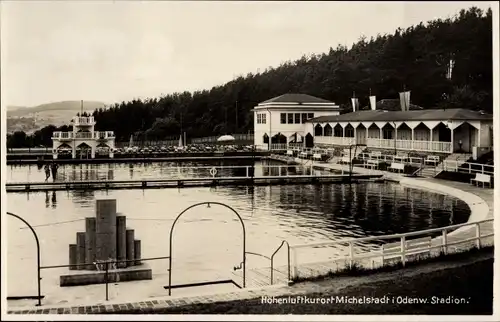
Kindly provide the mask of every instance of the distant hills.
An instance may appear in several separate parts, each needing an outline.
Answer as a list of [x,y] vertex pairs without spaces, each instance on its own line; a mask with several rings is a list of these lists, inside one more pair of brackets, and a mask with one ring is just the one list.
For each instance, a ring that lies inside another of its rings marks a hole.
[[[81,111],[81,101],[62,101],[60,102],[54,102],[31,107],[11,106],[7,106],[7,130],[10,134],[15,131],[23,131],[27,133],[30,133],[51,124],[57,126],[68,124],[72,117]],[[105,103],[94,101],[83,101],[83,111],[88,112],[92,112],[96,109],[105,107]]]

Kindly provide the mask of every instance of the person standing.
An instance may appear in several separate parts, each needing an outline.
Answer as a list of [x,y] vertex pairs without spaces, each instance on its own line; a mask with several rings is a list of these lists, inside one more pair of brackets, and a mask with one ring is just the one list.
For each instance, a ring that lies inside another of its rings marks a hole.
[[44,170],[46,175],[46,177],[45,181],[47,181],[50,177],[50,170],[51,172],[49,164],[47,164],[49,163],[45,164]]
[[59,166],[54,162],[52,162],[51,168],[53,180],[56,181],[57,177],[57,171]]

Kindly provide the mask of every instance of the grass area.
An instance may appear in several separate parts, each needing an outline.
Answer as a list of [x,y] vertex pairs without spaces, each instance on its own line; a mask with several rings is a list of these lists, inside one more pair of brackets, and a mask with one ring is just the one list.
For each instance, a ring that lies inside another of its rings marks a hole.
[[[340,290],[333,286],[333,279],[327,279],[317,282],[308,282],[311,286],[316,286],[318,291],[305,294],[309,299],[316,298],[330,299],[339,297],[346,298],[355,298],[366,297],[376,299],[388,299],[387,303],[363,303],[354,304],[350,303],[318,304],[303,303],[297,304],[271,304],[263,303],[261,298],[245,300],[188,305],[170,308],[158,309],[151,309],[145,308],[141,310],[122,312],[136,314],[285,314],[415,314],[438,315],[491,315],[493,304],[493,267],[492,248],[478,251],[479,252],[489,251],[492,255],[459,266],[422,272],[421,268],[415,267],[394,272],[384,279],[370,281],[359,285],[348,286]],[[408,303],[408,299],[418,299],[418,303]],[[440,303],[436,300],[448,301],[452,303]],[[288,295],[275,298],[288,299]],[[449,261],[458,257],[448,257]]]

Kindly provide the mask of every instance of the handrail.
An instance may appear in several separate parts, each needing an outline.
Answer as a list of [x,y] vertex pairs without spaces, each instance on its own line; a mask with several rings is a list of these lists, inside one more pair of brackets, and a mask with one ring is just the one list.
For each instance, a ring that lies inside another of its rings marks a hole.
[[418,169],[411,174],[411,176],[417,176],[418,173],[422,171],[425,167],[425,166],[423,163]]
[[32,233],[36,243],[37,259],[37,291],[38,293],[37,298],[38,302],[36,306],[40,306],[42,305],[41,301],[42,297],[41,292],[41,255],[40,244],[38,236],[35,230],[31,224],[23,218],[20,216],[10,212],[7,212],[6,214],[15,218],[16,218],[21,221],[30,229]]
[[280,245],[271,256],[270,261],[271,259],[271,272],[270,277],[271,281],[271,285],[273,285],[274,267],[274,257],[278,251],[282,248],[285,243],[286,243],[287,247],[287,265],[288,281],[292,280],[291,279],[290,269],[290,247],[289,243],[285,240],[283,240]]
[[271,260],[271,258],[265,255],[259,253],[251,252],[246,251],[245,253],[251,255],[259,256],[265,258],[269,260]]
[[[357,238],[351,238],[338,241],[331,241],[319,242],[315,243],[303,244],[291,245],[290,248],[297,249],[311,247],[331,246],[332,245],[343,244],[356,243],[377,240],[395,239],[403,237],[408,237],[431,233],[439,231],[455,229],[493,221],[493,218],[467,223],[451,225],[445,227],[435,228],[417,231],[412,232],[378,236],[373,236]],[[476,203],[477,204],[485,203],[486,202]]]

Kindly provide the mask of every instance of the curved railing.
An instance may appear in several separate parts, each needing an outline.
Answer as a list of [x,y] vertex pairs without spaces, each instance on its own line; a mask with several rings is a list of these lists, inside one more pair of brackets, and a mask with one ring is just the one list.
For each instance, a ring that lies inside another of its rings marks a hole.
[[[441,254],[446,255],[450,253],[451,246],[455,246],[455,250],[467,250],[475,247],[479,249],[484,246],[483,240],[493,237],[493,218],[480,221],[418,231],[380,236],[374,236],[304,244],[290,246],[293,257],[293,279],[299,277],[299,266],[315,265],[317,262],[299,263],[297,253],[298,249],[308,249],[309,256],[313,249],[326,248],[334,248],[342,250],[347,250],[348,256],[338,256],[322,262],[322,266],[333,265],[338,269],[338,263],[344,262],[349,269],[355,262],[365,268],[373,269],[377,266],[374,259],[378,259],[379,267],[384,266],[386,261],[398,259],[403,267],[407,263],[419,259],[423,256],[437,256]],[[372,242],[381,242],[381,246],[372,245],[373,249],[366,251],[356,252],[356,247],[365,248]],[[459,232],[458,230],[467,227],[476,228],[471,237],[470,231]],[[484,234],[480,233],[487,225],[492,227],[486,227],[490,232]],[[462,238],[458,237],[460,233],[464,233]],[[450,231],[457,232],[450,236]],[[440,236],[437,236],[438,231]]]
[[273,285],[274,269],[274,257],[282,247],[286,244],[287,248],[287,271],[288,281],[291,281],[290,262],[290,247],[289,243],[285,240],[284,239],[280,245],[271,256],[270,258],[271,264],[271,268],[270,277],[271,285]]

